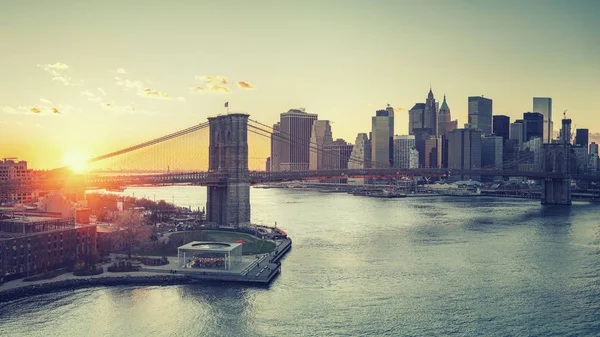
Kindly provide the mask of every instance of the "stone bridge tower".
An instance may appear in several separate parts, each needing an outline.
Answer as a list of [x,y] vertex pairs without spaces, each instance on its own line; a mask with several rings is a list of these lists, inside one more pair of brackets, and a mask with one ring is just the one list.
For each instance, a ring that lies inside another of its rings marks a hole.
[[570,173],[571,167],[571,145],[567,143],[555,143],[553,144],[544,144],[543,147],[544,154],[543,173],[560,173],[564,175],[559,178],[545,178],[542,191],[542,205],[571,205],[571,177]]
[[221,226],[241,226],[250,224],[250,184],[248,166],[248,144],[247,135],[249,114],[233,113],[216,117],[208,117],[210,134],[209,149],[209,171],[223,174],[224,178],[217,184],[207,187],[207,222]]

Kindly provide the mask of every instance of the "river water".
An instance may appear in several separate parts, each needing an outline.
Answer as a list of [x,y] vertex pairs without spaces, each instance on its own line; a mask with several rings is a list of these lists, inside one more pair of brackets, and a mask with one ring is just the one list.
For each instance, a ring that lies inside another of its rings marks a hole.
[[[272,225],[276,220],[294,240],[293,250],[283,259],[282,273],[269,288],[235,285],[189,285],[183,286],[94,288],[27,298],[0,305],[0,336],[395,336],[475,335],[496,336],[523,335],[539,336],[556,335],[597,336],[600,332],[600,211],[597,205],[580,203],[567,207],[543,207],[536,201],[513,199],[431,197],[427,198],[381,199],[289,189],[251,189],[252,222]],[[173,201],[182,206],[203,207],[206,199],[205,187],[169,187],[128,189],[125,194]]]

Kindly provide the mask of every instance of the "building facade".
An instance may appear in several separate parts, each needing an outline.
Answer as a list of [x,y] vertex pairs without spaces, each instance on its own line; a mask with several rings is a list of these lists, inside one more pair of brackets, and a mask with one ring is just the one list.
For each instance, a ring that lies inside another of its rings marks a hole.
[[333,141],[330,121],[326,120],[315,120],[313,123],[311,137],[311,144],[309,160],[309,170],[318,170],[325,169],[326,156],[325,152],[325,148],[331,145]]
[[525,125],[525,141],[529,141],[534,138],[543,138],[543,130],[544,126],[543,121],[544,116],[540,113],[534,112],[527,112],[523,114],[523,119],[525,122],[524,127]]
[[552,110],[552,99],[545,97],[533,97],[533,112],[537,112],[543,114],[543,143],[551,143],[553,138],[553,133]]
[[442,137],[435,136],[431,136],[430,138],[425,141],[425,163],[424,168],[441,168],[442,164]]
[[75,225],[72,219],[67,219],[44,216],[26,216],[12,217],[5,214],[0,221],[0,277],[11,279],[23,277],[67,266],[96,254],[96,225]]
[[484,136],[481,141],[482,151],[482,168],[491,168],[499,170],[503,169],[503,148],[504,138],[500,136],[492,135]]
[[413,135],[415,134],[414,130],[419,129],[424,129],[423,122],[423,118],[425,111],[425,103],[416,103],[409,111],[409,135]]
[[[414,150],[416,151],[415,146],[415,135],[396,135],[394,138],[394,167],[399,168],[411,168],[411,151]],[[418,168],[418,156],[417,159],[416,168]]]
[[366,133],[359,133],[356,138],[355,143],[353,147],[350,160],[348,164],[348,168],[353,169],[362,169],[371,167],[371,146],[369,138]]
[[281,171],[280,166],[281,158],[281,154],[284,148],[283,145],[283,139],[281,138],[280,127],[280,123],[278,123],[273,125],[273,132],[271,135],[271,140],[270,171]]
[[503,138],[503,140],[506,140],[510,138],[510,118],[509,116],[501,115],[497,115],[493,116],[493,134],[497,136],[499,136]]
[[393,166],[393,147],[394,125],[394,113],[393,108],[389,107],[387,109],[376,111],[376,115],[372,117],[372,132],[371,141],[372,149],[371,153],[372,157],[372,168],[388,168]]
[[[456,129],[451,132],[448,137],[448,168],[451,172],[452,169],[480,169],[481,165],[482,143],[481,145],[482,131],[475,129],[467,129]],[[479,180],[481,176],[470,174],[468,175],[459,175],[461,180],[468,179]]]
[[280,171],[304,171],[309,169],[310,157],[310,141],[312,133],[312,128],[314,121],[318,119],[318,115],[307,113],[302,110],[292,109],[287,112],[280,114],[280,130],[279,130],[281,141],[280,161],[279,164]]
[[516,121],[515,122],[510,124],[510,130],[509,139],[511,139],[516,140],[518,145],[520,146],[524,141],[524,123],[523,123]]
[[424,113],[423,118],[423,127],[431,130],[431,135],[438,135],[438,107],[433,94],[431,87],[426,100]]
[[438,123],[437,136],[447,136],[449,132],[456,128],[458,121],[451,121],[451,112],[446,100],[446,95],[444,95],[443,101],[438,113]]
[[492,100],[488,98],[477,96],[468,97],[468,123],[471,129],[472,128],[480,130],[483,134],[487,135],[492,134]]
[[589,130],[587,129],[576,129],[575,136],[575,143],[576,145],[580,145],[586,148],[586,150],[589,146]]

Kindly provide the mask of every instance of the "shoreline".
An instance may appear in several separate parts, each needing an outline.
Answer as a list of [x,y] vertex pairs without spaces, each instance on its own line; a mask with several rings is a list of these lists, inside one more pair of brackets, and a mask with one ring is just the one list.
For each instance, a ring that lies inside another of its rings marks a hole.
[[232,277],[228,275],[196,275],[183,272],[175,274],[167,274],[168,271],[151,271],[143,267],[141,271],[117,273],[106,271],[102,274],[91,276],[76,276],[71,273],[60,275],[55,278],[30,282],[26,282],[21,279],[10,281],[0,286],[0,304],[27,297],[57,292],[96,287],[129,286],[163,286],[193,284],[242,284],[263,287],[268,287],[275,278],[279,275],[281,266],[280,260],[292,249],[292,240],[288,238],[277,245],[276,249],[267,255],[271,258],[270,263],[276,264],[277,268],[272,270],[267,276],[266,282],[256,280],[247,275]]
[[198,279],[182,275],[144,275],[134,276],[128,274],[120,276],[108,276],[91,278],[87,277],[54,281],[17,287],[4,290],[0,289],[0,303],[5,303],[27,297],[47,294],[50,293],[97,287],[130,286],[166,286],[190,284],[213,283],[225,284],[233,282],[229,281],[217,281]]

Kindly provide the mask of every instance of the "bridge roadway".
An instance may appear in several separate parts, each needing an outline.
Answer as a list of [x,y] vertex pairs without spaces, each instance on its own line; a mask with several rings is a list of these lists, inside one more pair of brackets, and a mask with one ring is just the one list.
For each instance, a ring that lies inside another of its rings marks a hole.
[[[352,169],[305,171],[283,171],[279,172],[249,171],[249,179],[251,184],[287,181],[300,180],[355,178],[379,178],[409,176],[437,176],[460,175],[519,177],[524,177],[534,179],[564,179],[565,175],[561,173],[552,173],[521,171],[515,171],[480,169],[469,170],[459,169],[411,169],[392,168],[388,169]],[[184,183],[190,183],[202,185],[218,185],[226,183],[227,174],[210,172],[186,172],[180,173],[145,174],[131,175],[90,176],[86,177],[86,183],[93,186],[98,185],[104,186],[112,184],[121,186],[130,185],[152,185]],[[571,176],[571,179],[593,181],[600,181],[600,176]]]
[[[305,171],[283,171],[279,172],[249,171],[249,180],[251,184],[300,180],[317,180],[351,178],[389,178],[407,176],[437,176],[462,175],[516,177],[524,177],[534,179],[565,179],[564,173],[551,173],[524,171],[515,171],[484,169],[467,170],[463,169],[443,169],[427,168],[415,169],[389,168],[387,169],[352,169]],[[135,185],[153,185],[190,184],[213,186],[227,184],[227,173],[221,173],[201,171],[197,172],[145,173],[129,173],[119,174],[115,172],[108,174],[89,174],[76,176],[76,178],[63,176],[54,179],[50,178],[29,182],[0,182],[0,191],[6,191],[25,188],[33,189],[43,186],[55,189],[59,189],[69,182],[79,187],[92,188],[121,187]],[[571,179],[589,181],[600,181],[600,176],[593,175],[572,175]]]

